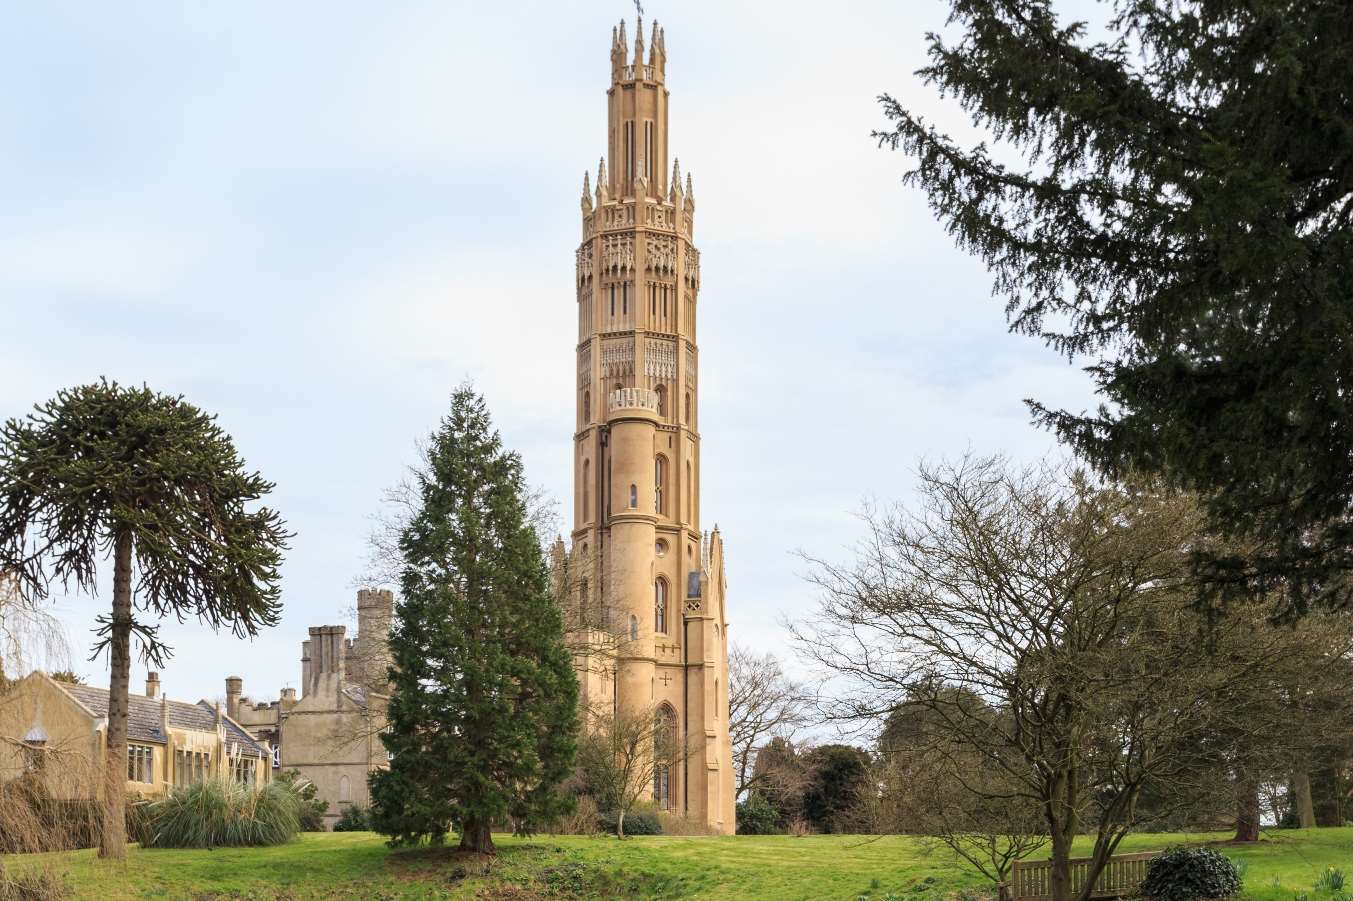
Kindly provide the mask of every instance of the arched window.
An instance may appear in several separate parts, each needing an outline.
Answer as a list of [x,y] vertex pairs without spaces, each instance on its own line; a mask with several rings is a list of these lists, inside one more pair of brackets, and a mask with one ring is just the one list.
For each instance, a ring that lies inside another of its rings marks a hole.
[[583,399],[583,424],[585,425],[591,423],[591,414],[590,391],[585,391]]
[[338,800],[340,804],[345,803],[351,803],[351,785],[349,777],[346,774],[340,777],[338,789]]
[[691,395],[688,390],[685,394],[685,409],[684,413],[685,423],[689,427],[691,420]]
[[664,703],[655,710],[654,733],[654,750],[655,760],[659,762],[654,771],[654,801],[660,809],[673,809],[676,794],[674,783],[678,745],[677,720],[676,713],[669,704]]
[[665,515],[665,486],[666,460],[664,456],[660,455],[655,458],[655,511],[660,515]]
[[666,387],[660,384],[655,390],[657,402],[657,412],[660,417],[665,417],[666,413]]
[[631,641],[638,641],[638,621],[636,616],[630,614],[629,621],[629,636]]
[[637,508],[637,486],[632,483],[629,488],[629,508]]
[[668,597],[667,583],[664,578],[659,577],[655,582],[655,631],[664,635],[667,631],[667,621]]
[[582,493],[582,517],[584,522],[590,521],[591,516],[590,505],[590,500],[592,489],[590,478],[590,460],[585,460],[583,466]]

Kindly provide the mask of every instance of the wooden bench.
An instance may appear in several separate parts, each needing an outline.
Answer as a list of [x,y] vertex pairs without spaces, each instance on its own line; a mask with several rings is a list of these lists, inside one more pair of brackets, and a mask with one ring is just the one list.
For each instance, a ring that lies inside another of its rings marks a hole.
[[[1157,851],[1112,856],[1100,873],[1090,898],[1119,898],[1133,894],[1145,878],[1148,861],[1158,855]],[[1009,882],[1000,885],[1000,901],[1048,901],[1051,896],[1050,886],[1052,873],[1052,860],[1019,860],[1012,865]],[[1074,858],[1069,861],[1072,891],[1077,894],[1085,884],[1091,862],[1091,858]]]

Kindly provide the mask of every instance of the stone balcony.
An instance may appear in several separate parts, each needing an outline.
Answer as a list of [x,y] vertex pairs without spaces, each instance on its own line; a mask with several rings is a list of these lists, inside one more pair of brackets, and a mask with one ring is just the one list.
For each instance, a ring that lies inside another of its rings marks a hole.
[[609,396],[609,410],[614,411],[625,409],[640,409],[656,414],[658,410],[658,394],[652,390],[640,388],[621,388],[611,392]]

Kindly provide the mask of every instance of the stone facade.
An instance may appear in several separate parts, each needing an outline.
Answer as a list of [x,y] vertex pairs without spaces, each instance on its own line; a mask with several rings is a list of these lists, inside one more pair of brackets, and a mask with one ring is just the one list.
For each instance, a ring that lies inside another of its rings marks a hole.
[[[107,731],[108,690],[56,681],[41,672],[33,672],[0,696],[0,784],[27,773],[38,773],[57,798],[90,798],[102,794],[101,770]],[[129,696],[127,793],[147,798],[206,777],[222,777],[257,785],[271,778],[269,745],[255,740],[217,704],[201,701],[196,704],[170,700],[161,693],[158,673],[148,675],[145,694]]]
[[298,700],[295,689],[283,688],[279,702],[255,703],[243,695],[242,679],[233,676],[226,679],[227,708],[254,736],[270,741],[277,749],[273,767],[279,771],[295,770],[318,787],[317,797],[330,804],[324,820],[329,829],[349,806],[369,806],[367,779],[369,771],[388,766],[388,756],[380,740],[388,697],[387,671],[389,664],[388,638],[393,614],[393,595],[389,590],[360,590],[357,595],[358,630],[355,639],[347,639],[345,626],[329,625],[309,628],[310,639],[302,643],[301,670],[302,693]]
[[665,35],[655,25],[646,52],[641,20],[631,53],[624,22],[612,35],[607,154],[600,162],[595,190],[585,174],[581,201],[582,241],[576,253],[578,318],[574,522],[568,565],[572,593],[586,630],[613,644],[613,653],[578,653],[576,663],[584,705],[652,710],[672,723],[685,750],[654,778],[656,803],[727,834],[734,831],[734,797],[727,715],[727,633],[723,547],[718,529],[705,534],[700,528],[699,354],[696,329],[700,276],[699,253],[692,240],[695,204],[690,176],[683,186],[677,162],[668,167],[669,145]]

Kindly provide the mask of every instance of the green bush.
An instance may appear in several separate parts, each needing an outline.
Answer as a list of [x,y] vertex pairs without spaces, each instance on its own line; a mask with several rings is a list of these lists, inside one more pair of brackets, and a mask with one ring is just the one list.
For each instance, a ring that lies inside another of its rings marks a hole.
[[[663,834],[662,824],[656,814],[648,811],[632,810],[625,815],[624,822],[624,832],[626,836],[653,835],[659,835]],[[599,820],[602,831],[615,834],[617,826],[618,815],[615,811],[600,813]]]
[[370,813],[365,807],[354,805],[345,809],[333,827],[333,832],[346,832],[371,831],[372,827]]
[[1148,863],[1146,877],[1141,886],[1141,896],[1149,901],[1196,901],[1200,899],[1222,899],[1237,895],[1241,887],[1241,878],[1230,860],[1216,851],[1206,848],[1177,847],[1168,850]]
[[783,831],[780,826],[780,814],[760,792],[752,791],[745,801],[736,804],[736,830],[738,834],[749,835],[767,835],[778,834]]
[[299,832],[318,832],[325,831],[324,816],[328,809],[328,802],[316,798],[317,786],[302,776],[299,770],[291,769],[280,774],[276,781],[288,785],[301,799]]
[[299,829],[303,800],[292,785],[281,781],[269,783],[260,790],[234,782],[216,779],[204,781],[173,791],[163,799],[148,804],[140,836],[142,847],[179,848],[200,848],[277,845],[292,840]]

